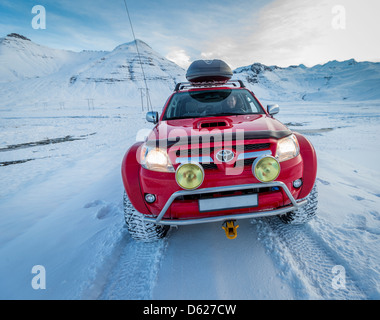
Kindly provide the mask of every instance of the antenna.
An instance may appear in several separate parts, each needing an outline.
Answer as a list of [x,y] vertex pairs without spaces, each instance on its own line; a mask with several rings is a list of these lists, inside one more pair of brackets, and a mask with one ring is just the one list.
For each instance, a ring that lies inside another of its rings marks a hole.
[[141,58],[141,57],[136,39],[134,31],[132,22],[130,16],[126,0],[124,0],[124,2],[127,14],[132,32],[139,60],[140,65],[142,72],[144,82],[145,86],[145,89],[147,97],[147,108],[149,112],[149,106],[151,111],[152,111],[152,106],[149,94],[149,90],[147,84],[146,78],[142,63]]

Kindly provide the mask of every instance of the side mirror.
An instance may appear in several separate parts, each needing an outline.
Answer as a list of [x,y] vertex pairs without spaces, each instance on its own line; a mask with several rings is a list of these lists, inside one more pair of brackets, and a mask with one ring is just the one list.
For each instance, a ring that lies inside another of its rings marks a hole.
[[148,112],[147,111],[146,118],[147,121],[155,124],[158,123],[158,112],[152,111]]
[[271,115],[273,115],[279,113],[279,105],[277,104],[273,104],[275,105],[267,105],[267,112]]

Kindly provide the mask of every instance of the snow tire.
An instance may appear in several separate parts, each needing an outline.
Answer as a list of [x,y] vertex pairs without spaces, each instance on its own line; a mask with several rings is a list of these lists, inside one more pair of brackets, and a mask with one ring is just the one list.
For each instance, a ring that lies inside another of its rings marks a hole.
[[144,221],[144,215],[136,210],[130,201],[125,191],[124,194],[123,200],[124,210],[124,214],[126,225],[130,235],[134,240],[138,241],[147,242],[151,242],[156,241],[165,237],[169,229],[169,226],[163,226],[150,223]]
[[318,192],[317,187],[315,184],[310,194],[306,198],[308,201],[306,205],[297,210],[288,213],[284,215],[279,216],[280,220],[286,224],[292,224],[297,225],[304,224],[308,222],[315,217],[317,209],[318,201]]

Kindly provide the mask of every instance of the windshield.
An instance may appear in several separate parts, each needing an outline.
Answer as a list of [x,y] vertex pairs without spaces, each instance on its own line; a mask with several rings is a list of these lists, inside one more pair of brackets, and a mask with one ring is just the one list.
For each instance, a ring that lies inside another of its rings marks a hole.
[[252,94],[247,90],[241,90],[226,89],[222,90],[210,90],[191,92],[181,92],[174,94],[167,108],[163,117],[163,121],[167,120],[188,118],[209,117],[213,116],[234,115],[257,114],[264,114],[263,110]]

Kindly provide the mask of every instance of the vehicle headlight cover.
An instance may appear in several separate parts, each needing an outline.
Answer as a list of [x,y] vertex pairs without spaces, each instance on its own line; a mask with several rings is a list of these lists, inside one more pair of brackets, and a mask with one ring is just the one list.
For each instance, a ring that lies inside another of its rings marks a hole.
[[257,158],[254,162],[252,168],[253,173],[256,178],[260,181],[265,183],[266,182],[270,182],[274,180],[279,176],[280,172],[280,165],[278,161],[274,157],[270,156],[262,156],[264,157]]
[[298,141],[295,135],[293,134],[289,136],[279,140],[277,144],[276,158],[277,158],[279,162],[283,162],[284,161],[289,160],[299,155],[300,151],[300,149]]
[[188,190],[192,190],[196,189],[203,183],[204,177],[204,171],[200,164],[194,163],[187,163],[179,166],[176,171],[176,180],[179,186],[184,189]]
[[151,147],[144,145],[141,150],[141,165],[146,169],[154,171],[163,172],[173,172],[175,171],[169,159],[167,152],[164,150],[159,148]]

